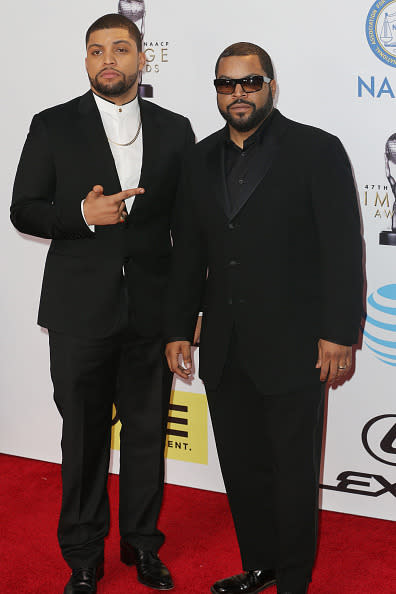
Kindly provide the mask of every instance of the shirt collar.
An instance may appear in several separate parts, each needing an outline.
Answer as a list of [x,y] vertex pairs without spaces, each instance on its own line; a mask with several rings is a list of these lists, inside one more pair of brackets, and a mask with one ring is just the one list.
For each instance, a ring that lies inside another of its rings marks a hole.
[[[244,142],[243,149],[239,150],[245,150],[257,142],[261,143],[262,142],[272,123],[274,115],[277,110],[273,109],[267,117],[261,124],[257,130],[247,138]],[[226,128],[225,141],[227,145],[236,146],[234,142],[231,140],[230,135],[229,127],[227,124]]]
[[122,105],[117,105],[111,101],[103,98],[93,92],[94,99],[100,112],[108,114],[114,117],[133,117],[138,118],[140,111],[138,96],[137,96],[132,100]]

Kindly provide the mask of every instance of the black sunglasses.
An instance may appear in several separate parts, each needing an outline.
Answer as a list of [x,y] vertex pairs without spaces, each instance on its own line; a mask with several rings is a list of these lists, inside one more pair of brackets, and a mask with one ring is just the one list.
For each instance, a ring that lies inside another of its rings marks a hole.
[[216,78],[214,81],[214,85],[216,89],[217,93],[224,94],[230,94],[234,93],[236,87],[239,83],[245,93],[251,93],[256,92],[262,89],[264,83],[270,83],[272,79],[268,77],[259,75],[254,75],[238,79],[224,78]]

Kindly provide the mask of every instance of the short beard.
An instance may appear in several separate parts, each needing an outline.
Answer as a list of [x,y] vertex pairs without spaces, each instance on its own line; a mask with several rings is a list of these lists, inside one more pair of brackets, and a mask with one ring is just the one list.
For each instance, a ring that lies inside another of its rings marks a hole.
[[[251,102],[242,99],[238,99],[227,107],[226,111],[219,109],[220,113],[230,126],[232,126],[237,132],[247,132],[256,128],[266,119],[273,109],[273,101],[272,94],[271,91],[266,103],[263,107],[257,108],[255,104]],[[235,116],[230,113],[230,108],[237,104],[245,104],[252,107],[252,112],[245,120],[243,116]]]
[[122,73],[117,70],[117,72],[122,75],[122,79],[115,83],[104,83],[100,82],[99,78],[100,72],[93,78],[89,77],[90,83],[94,90],[103,95],[109,97],[119,97],[127,93],[132,87],[135,83],[138,77],[139,71],[137,71],[128,77],[128,78]]

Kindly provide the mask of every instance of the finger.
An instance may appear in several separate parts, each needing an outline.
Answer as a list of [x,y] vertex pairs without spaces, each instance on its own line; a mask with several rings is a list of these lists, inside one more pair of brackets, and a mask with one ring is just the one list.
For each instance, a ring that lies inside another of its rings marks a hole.
[[322,350],[321,343],[319,340],[318,345],[318,356],[317,361],[315,367],[316,369],[321,368],[322,364]]
[[191,372],[186,370],[182,367],[178,366],[175,370],[174,373],[179,377],[182,379],[189,379],[191,374]]
[[136,189],[131,189],[125,190],[117,194],[111,195],[106,198],[113,200],[116,204],[117,203],[121,202],[128,198],[139,194],[142,194],[146,191],[142,188],[134,188]]
[[323,361],[321,362],[321,366],[320,381],[326,381],[329,374],[330,362],[328,359],[327,361]]
[[179,363],[180,345],[176,343],[169,343],[166,348],[165,352],[168,363],[169,368],[172,373],[175,373],[181,377],[185,378],[189,376],[182,372],[182,368],[180,368]]
[[125,211],[126,205],[125,207],[125,203],[123,200],[119,205],[118,210],[120,215],[122,215],[123,211]]
[[183,361],[183,365],[186,370],[191,370],[192,366],[191,357],[191,348],[190,344],[183,344],[182,347],[181,352]]
[[338,367],[338,362],[334,359],[333,358],[330,362],[330,367],[328,377],[328,383],[332,383],[337,379],[339,370]]
[[100,185],[95,185],[93,188],[93,192],[95,192],[97,194],[102,195],[104,191],[104,188]]
[[185,368],[184,364],[180,364],[180,362],[179,362],[177,367],[175,370],[175,372],[178,376],[183,378],[184,379],[189,379],[189,378],[191,375],[191,369],[189,369]]
[[346,361],[342,362],[338,362],[337,371],[338,376],[342,376],[346,374],[350,369],[350,365],[351,366],[349,361]]

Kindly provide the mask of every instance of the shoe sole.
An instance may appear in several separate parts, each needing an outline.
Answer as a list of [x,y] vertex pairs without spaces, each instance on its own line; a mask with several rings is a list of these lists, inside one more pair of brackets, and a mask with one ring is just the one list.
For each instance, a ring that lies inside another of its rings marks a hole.
[[149,588],[162,591],[168,591],[174,589],[174,585],[167,587],[160,587],[152,585],[150,585],[146,583],[138,577],[138,581],[143,585]]
[[[268,588],[274,585],[276,585],[276,580],[272,580],[274,581],[269,582],[264,586],[259,587],[259,589],[257,589],[249,593],[250,594],[258,594]],[[211,591],[212,594],[219,594],[219,592],[217,591],[212,587],[210,591]]]

